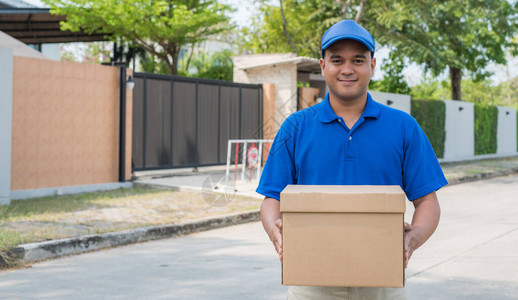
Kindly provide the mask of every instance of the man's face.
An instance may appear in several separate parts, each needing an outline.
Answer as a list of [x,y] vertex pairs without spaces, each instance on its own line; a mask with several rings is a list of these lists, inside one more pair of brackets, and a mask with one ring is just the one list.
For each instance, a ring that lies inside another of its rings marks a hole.
[[338,41],[325,50],[324,58],[320,59],[321,71],[329,88],[330,96],[342,101],[354,101],[366,96],[367,88],[371,78],[373,76],[376,63],[375,58],[371,58],[371,52],[361,43],[357,41],[347,39]]

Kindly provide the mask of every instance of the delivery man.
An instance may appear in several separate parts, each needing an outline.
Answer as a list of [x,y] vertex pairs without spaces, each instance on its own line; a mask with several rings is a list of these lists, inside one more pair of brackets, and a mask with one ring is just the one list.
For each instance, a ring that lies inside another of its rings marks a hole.
[[[343,20],[330,27],[322,37],[320,66],[329,90],[323,102],[293,114],[286,119],[279,130],[272,145],[257,191],[265,197],[261,207],[262,223],[282,262],[282,225],[280,209],[280,193],[288,184],[323,185],[400,185],[416,209],[411,224],[405,224],[404,247],[405,269],[413,252],[423,244],[434,232],[439,222],[440,212],[436,191],[447,184],[446,180],[433,150],[426,136],[414,118],[406,113],[375,102],[367,91],[368,84],[374,73],[376,62],[374,57],[375,45],[372,35],[353,20]],[[406,299],[406,290],[402,288],[313,287],[289,286],[288,299]]]

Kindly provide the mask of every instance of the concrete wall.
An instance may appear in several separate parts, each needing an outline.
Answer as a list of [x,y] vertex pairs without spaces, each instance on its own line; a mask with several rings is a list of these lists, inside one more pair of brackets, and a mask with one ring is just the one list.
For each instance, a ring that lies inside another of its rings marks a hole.
[[11,156],[12,112],[13,62],[13,53],[12,49],[0,47],[0,129],[0,205],[4,205],[9,204],[10,200],[11,178]]
[[444,161],[455,161],[473,159],[474,157],[474,104],[472,103],[457,101],[445,100],[446,108],[445,130],[446,132],[445,140]]
[[47,57],[48,58],[56,61],[60,61],[61,59],[61,55],[60,44],[58,43],[55,43],[51,44],[42,44],[41,47],[41,53]]
[[20,41],[8,35],[1,31],[0,32],[0,47],[4,47],[7,48],[12,49],[12,56],[34,57],[32,58],[49,59],[40,52],[34,49]]
[[372,98],[377,102],[406,112],[409,114],[411,113],[411,99],[410,95],[396,94],[392,93],[369,91]]
[[[70,186],[100,184],[118,181],[119,155],[119,104],[120,94],[119,83],[120,69],[115,67],[62,62],[21,57],[14,57],[13,82],[13,98],[11,190],[15,191]],[[131,141],[131,92],[128,92],[127,100],[130,111],[127,115],[127,127],[126,160],[126,178],[130,179]]]
[[270,65],[246,70],[241,70],[240,68],[261,63],[266,63],[292,57],[296,55],[288,53],[289,54],[263,54],[240,56],[234,57],[234,82],[257,84],[270,83],[275,84],[275,101],[274,130],[277,131],[282,123],[288,116],[296,111],[297,105],[297,67],[295,63],[286,63],[275,65]]
[[498,115],[497,138],[497,154],[507,155],[511,154],[515,154],[517,149],[517,131],[516,109],[509,107],[498,107]]

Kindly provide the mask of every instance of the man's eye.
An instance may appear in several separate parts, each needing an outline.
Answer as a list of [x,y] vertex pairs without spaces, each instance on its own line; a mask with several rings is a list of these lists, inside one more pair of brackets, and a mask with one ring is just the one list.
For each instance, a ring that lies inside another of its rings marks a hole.
[[354,63],[360,64],[364,62],[364,60],[358,59],[353,61],[355,62]]
[[343,60],[336,59],[331,61],[333,62],[331,63],[341,63],[342,61]]

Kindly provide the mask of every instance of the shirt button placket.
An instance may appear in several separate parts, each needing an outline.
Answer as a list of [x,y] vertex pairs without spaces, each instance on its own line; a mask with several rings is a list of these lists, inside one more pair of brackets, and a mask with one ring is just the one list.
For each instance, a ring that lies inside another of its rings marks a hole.
[[352,153],[351,140],[352,142],[352,135],[350,132],[349,134],[346,138],[346,160],[349,160],[354,158],[354,155]]

